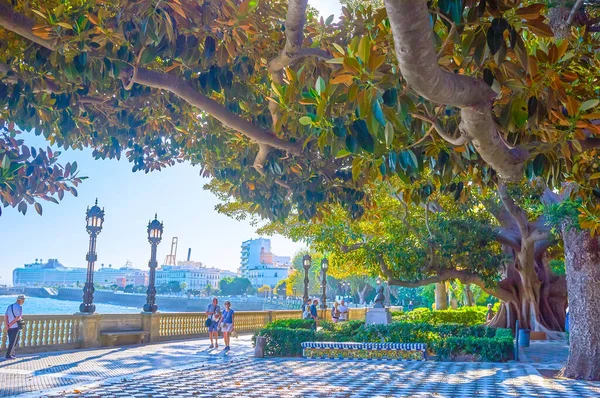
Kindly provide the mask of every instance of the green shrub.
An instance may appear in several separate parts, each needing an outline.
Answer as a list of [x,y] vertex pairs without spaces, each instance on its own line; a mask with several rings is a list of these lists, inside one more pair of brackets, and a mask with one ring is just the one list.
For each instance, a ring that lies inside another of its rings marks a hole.
[[286,319],[282,320],[277,320],[269,323],[264,327],[268,329],[275,328],[279,328],[302,329],[310,329],[314,327],[314,320],[310,319]]
[[278,357],[297,357],[302,355],[302,350],[301,343],[306,342],[315,341],[315,331],[311,329],[298,328],[296,329],[288,328],[273,327],[263,329],[253,337],[253,344],[255,345],[257,335],[266,337],[265,354],[267,356]]
[[363,321],[351,321],[334,324],[326,321],[321,322],[322,329],[316,332],[310,328],[313,323],[290,322],[295,328],[273,327],[283,323],[279,321],[270,324],[258,333],[266,338],[265,354],[269,356],[302,356],[301,342],[322,341],[343,342],[347,341],[362,342],[426,343],[430,352],[436,355],[438,360],[450,360],[459,355],[470,354],[475,355],[478,360],[495,362],[508,360],[512,354],[513,338],[511,329],[499,329],[488,327],[484,325],[466,326],[458,323],[448,323],[436,325],[422,322],[394,322],[388,325],[365,325]]
[[487,307],[463,307],[456,310],[443,310],[431,311],[426,308],[419,308],[409,312],[393,313],[393,320],[403,322],[422,322],[434,325],[445,323],[454,323],[469,326],[484,324],[487,310]]
[[488,331],[486,331],[486,336],[482,337],[473,336],[459,337],[448,337],[432,341],[431,346],[431,350],[435,353],[438,360],[450,360],[461,354],[469,354],[476,355],[477,359],[487,362],[504,362],[512,357],[513,349],[513,338],[511,329],[499,329],[487,328],[495,333],[490,336]]

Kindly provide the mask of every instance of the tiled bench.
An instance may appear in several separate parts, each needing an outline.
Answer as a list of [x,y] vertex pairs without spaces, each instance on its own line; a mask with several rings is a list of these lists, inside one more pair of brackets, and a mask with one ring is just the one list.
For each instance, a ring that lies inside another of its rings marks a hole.
[[344,342],[303,342],[301,345],[303,349],[303,355],[305,358],[354,359],[379,360],[427,360],[427,344],[421,343],[366,343]]

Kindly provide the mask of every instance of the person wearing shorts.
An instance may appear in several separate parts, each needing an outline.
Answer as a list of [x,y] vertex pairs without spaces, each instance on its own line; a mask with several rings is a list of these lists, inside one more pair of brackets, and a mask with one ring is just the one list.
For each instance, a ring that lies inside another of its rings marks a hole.
[[[209,337],[211,343],[210,348],[218,348],[218,329],[221,312],[220,308],[218,304],[218,298],[214,297],[211,304],[208,304],[206,314],[211,319],[211,323],[208,327],[208,331]],[[213,337],[214,339],[214,345],[213,342]]]
[[231,308],[231,304],[229,301],[225,301],[224,306],[225,304],[225,311],[223,311],[220,321],[220,327],[223,333],[223,337],[225,345],[224,353],[230,351],[230,342],[231,332],[233,331],[234,319],[234,312]]

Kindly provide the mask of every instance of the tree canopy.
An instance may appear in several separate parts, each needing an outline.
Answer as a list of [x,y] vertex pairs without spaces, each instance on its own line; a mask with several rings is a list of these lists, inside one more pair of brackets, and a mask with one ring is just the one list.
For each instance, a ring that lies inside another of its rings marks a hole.
[[[13,137],[20,130],[34,130],[59,147],[75,148],[92,147],[97,158],[127,156],[135,170],[153,171],[186,159],[202,167],[202,175],[214,177],[222,191],[245,202],[264,217],[283,220],[293,208],[306,220],[318,216],[323,203],[339,203],[357,218],[371,202],[363,187],[371,181],[396,175],[409,181],[418,177],[427,164],[435,171],[431,186],[444,191],[458,174],[485,185],[494,182],[497,173],[509,181],[542,175],[552,187],[567,179],[578,182],[583,199],[591,197],[600,177],[595,159],[598,142],[598,34],[590,34],[595,11],[583,10],[589,17],[584,27],[578,18],[564,40],[555,41],[545,16],[552,16],[545,4],[515,0],[440,0],[429,5],[417,0],[389,1],[383,9],[376,4],[344,10],[340,19],[318,17],[305,1],[216,0],[200,4],[192,0],[152,1],[91,0],[75,2],[46,1],[0,5],[1,102],[5,133]],[[4,206],[47,195],[24,184],[16,195],[1,185]],[[14,170],[30,158],[13,144],[18,152],[2,164]],[[589,215],[600,210],[585,201]],[[19,178],[28,177],[26,168],[19,167]]]

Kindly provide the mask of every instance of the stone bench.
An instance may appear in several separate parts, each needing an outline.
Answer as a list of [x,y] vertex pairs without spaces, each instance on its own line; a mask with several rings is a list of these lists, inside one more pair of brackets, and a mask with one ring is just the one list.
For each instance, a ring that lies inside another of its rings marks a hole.
[[307,358],[334,359],[350,359],[383,360],[427,360],[427,344],[421,343],[366,343],[344,342],[303,342],[301,345],[303,349],[303,357]]
[[104,345],[110,347],[114,346],[118,338],[124,336],[137,336],[138,338],[137,344],[142,344],[147,337],[148,337],[150,333],[146,331],[140,330],[129,330],[127,331],[112,331],[100,332],[101,338],[105,341]]

